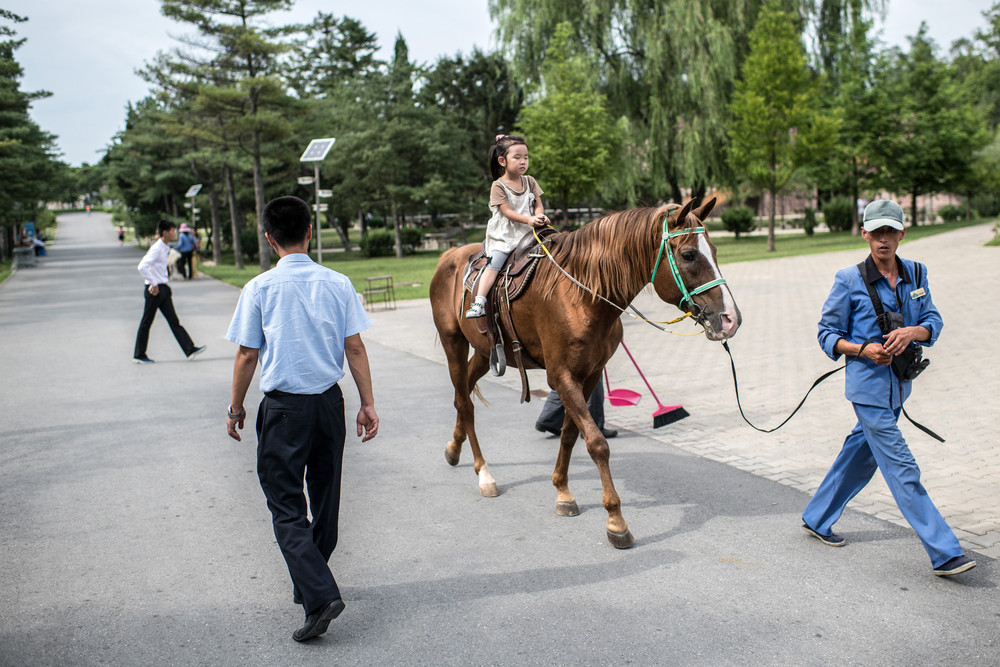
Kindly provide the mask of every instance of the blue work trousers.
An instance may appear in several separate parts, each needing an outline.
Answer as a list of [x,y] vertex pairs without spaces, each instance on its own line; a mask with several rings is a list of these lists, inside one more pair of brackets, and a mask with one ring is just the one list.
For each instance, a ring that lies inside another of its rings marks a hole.
[[903,516],[914,529],[931,559],[934,568],[964,553],[956,537],[928,495],[920,480],[920,471],[898,427],[899,409],[853,404],[859,422],[846,439],[842,449],[820,486],[803,513],[803,521],[821,535],[829,535],[847,505],[869,482],[879,468]]

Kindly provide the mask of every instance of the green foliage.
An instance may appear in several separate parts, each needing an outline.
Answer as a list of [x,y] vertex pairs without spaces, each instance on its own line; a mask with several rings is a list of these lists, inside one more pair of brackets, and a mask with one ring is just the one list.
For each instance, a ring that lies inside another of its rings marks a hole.
[[756,225],[754,217],[754,211],[748,207],[742,206],[728,208],[721,213],[721,218],[724,225],[725,229],[733,233],[737,239],[742,234],[748,233],[754,229]]
[[67,166],[55,159],[55,137],[43,131],[30,117],[30,107],[34,101],[50,96],[46,91],[26,92],[21,90],[19,81],[24,72],[14,56],[16,51],[26,40],[10,39],[16,31],[5,22],[20,23],[27,19],[0,8],[0,184],[0,260],[10,256],[13,226],[37,219],[44,214],[39,211],[37,202],[56,198],[68,178]]
[[394,255],[395,238],[394,233],[388,230],[380,229],[371,231],[361,240],[359,247],[362,253],[367,257],[379,257]]
[[725,158],[727,102],[747,45],[746,35],[760,3],[743,0],[652,0],[638,5],[630,0],[589,0],[583,3],[560,0],[490,0],[491,13],[499,23],[500,43],[507,45],[521,81],[534,90],[542,79],[549,46],[556,40],[556,26],[566,21],[574,28],[571,40],[580,49],[603,88],[612,118],[624,120],[628,144],[636,159],[626,169],[609,171],[605,188],[617,195],[652,202],[671,196],[679,201],[682,187],[703,188],[727,179],[728,165]]
[[[366,257],[380,257],[393,255],[395,251],[395,233],[391,230],[380,229],[371,231],[360,241],[359,248]],[[419,229],[412,227],[402,227],[400,231],[403,254],[412,254],[421,246],[423,235]]]
[[814,233],[817,222],[816,219],[816,210],[810,207],[806,207],[803,211],[803,229],[807,235],[812,236]]
[[599,93],[587,62],[575,51],[571,42],[572,28],[569,23],[559,23],[548,51],[546,62],[542,69],[545,95],[524,109],[521,125],[528,141],[533,162],[533,172],[543,189],[558,201],[565,217],[570,204],[586,199],[596,190],[600,179],[617,161],[618,148],[621,142],[614,123],[607,110],[604,96]]
[[959,206],[948,204],[950,205],[945,205],[936,210],[936,214],[945,222],[954,222],[964,217],[965,213],[965,209]]
[[993,192],[974,195],[971,200],[971,206],[976,215],[987,217],[992,217],[1000,215],[1000,192]]
[[240,230],[240,243],[242,251],[248,260],[252,261],[258,258],[258,246],[257,233],[256,229],[247,229],[245,228]]
[[915,200],[916,196],[972,187],[975,179],[973,164],[976,151],[986,145],[991,137],[987,134],[981,111],[965,100],[945,65],[936,57],[934,44],[927,36],[927,25],[922,24],[918,34],[912,38],[909,52],[888,51],[877,60],[869,121],[878,141],[871,143],[869,161],[876,169],[875,183],[880,189],[909,194],[911,198],[910,220],[918,221]]
[[751,49],[742,69],[742,79],[738,81],[730,108],[732,119],[729,126],[730,152],[733,168],[755,186],[771,193],[768,246],[774,248],[774,201],[800,169],[824,157],[834,146],[840,121],[836,114],[824,111],[820,104],[820,87],[806,65],[804,48],[793,17],[780,9],[780,0],[768,0],[750,36]]
[[847,231],[851,229],[853,221],[852,213],[854,206],[850,198],[845,196],[838,196],[832,198],[823,204],[822,210],[827,227],[831,231]]

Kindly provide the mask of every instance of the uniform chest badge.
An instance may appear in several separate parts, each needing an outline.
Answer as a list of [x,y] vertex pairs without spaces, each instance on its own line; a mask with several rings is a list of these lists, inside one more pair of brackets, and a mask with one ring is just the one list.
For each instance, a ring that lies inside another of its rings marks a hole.
[[926,290],[922,287],[917,289],[910,292],[910,296],[911,300],[915,300],[920,298],[926,296]]

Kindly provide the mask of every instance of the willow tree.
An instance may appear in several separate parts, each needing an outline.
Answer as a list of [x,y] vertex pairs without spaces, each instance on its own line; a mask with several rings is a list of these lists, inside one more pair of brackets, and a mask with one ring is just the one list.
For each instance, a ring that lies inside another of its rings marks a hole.
[[781,10],[781,0],[768,0],[750,36],[750,53],[742,67],[742,80],[738,81],[731,105],[732,118],[728,130],[733,168],[752,183],[770,194],[768,250],[775,250],[774,230],[776,197],[802,168],[817,163],[834,148],[840,121],[839,116],[827,114],[821,106],[820,84],[806,64],[806,54],[793,16]]
[[544,95],[524,109],[521,125],[531,147],[531,154],[534,159],[533,173],[544,187],[561,205],[563,222],[567,221],[569,205],[593,194],[601,178],[617,156],[620,143],[615,125],[606,108],[604,96],[598,92],[591,73],[571,41],[572,29],[568,21],[558,25],[543,68]]
[[679,201],[684,187],[698,192],[724,179],[728,168],[725,156],[727,105],[746,46],[746,35],[759,3],[749,0],[650,0],[638,11],[631,0],[594,0],[571,4],[562,0],[490,0],[491,15],[499,23],[498,34],[524,85],[538,89],[545,54],[560,22],[569,21],[573,28],[572,40],[589,60],[606,95],[611,116],[625,118],[637,164],[641,164],[639,197],[655,200],[669,195]]

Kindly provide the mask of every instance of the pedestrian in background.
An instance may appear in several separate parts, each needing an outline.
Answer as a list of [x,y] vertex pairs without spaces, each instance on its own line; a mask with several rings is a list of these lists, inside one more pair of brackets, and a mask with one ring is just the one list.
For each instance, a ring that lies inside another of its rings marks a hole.
[[[565,417],[565,409],[557,392],[551,390],[536,421],[535,429],[540,432],[546,432],[560,437]],[[605,395],[603,385],[599,382],[587,402],[590,414],[606,439],[615,437],[619,434],[617,430],[605,428],[605,420],[604,403]]]
[[[890,200],[875,200],[864,209],[862,235],[872,251],[862,265],[839,270],[818,324],[818,342],[826,354],[835,360],[842,355],[853,357],[846,369],[846,398],[852,402],[858,422],[843,444],[843,448],[803,513],[803,530],[830,546],[844,546],[846,539],[831,530],[848,504],[868,483],[879,468],[903,516],[915,530],[931,560],[934,574],[947,577],[972,569],[977,563],[964,554],[962,547],[921,484],[919,468],[900,431],[897,423],[903,404],[913,388],[903,372],[892,367],[893,359],[914,345],[932,346],[940,334],[944,322],[933,303],[925,265],[898,257],[896,250],[906,233],[901,206]],[[869,285],[888,316],[880,323]]]
[[[279,197],[265,206],[260,219],[267,241],[280,257],[275,267],[245,284],[226,338],[240,345],[234,363],[232,394],[227,419],[227,433],[239,442],[246,415],[243,403],[258,361],[261,365],[260,388],[264,395],[256,417],[258,476],[273,519],[273,530],[293,582],[293,601],[305,608],[305,622],[292,636],[298,642],[324,634],[346,607],[328,562],[337,544],[342,465],[346,433],[344,400],[340,386],[345,355],[360,396],[361,406],[356,418],[357,433],[364,443],[377,435],[379,420],[375,410],[369,361],[360,333],[372,325],[348,277],[315,263],[307,253],[312,235],[311,213],[305,202],[295,197]],[[303,478],[308,491],[308,500],[303,492]]]
[[133,359],[137,364],[150,364],[154,361],[147,356],[148,339],[151,326],[158,310],[162,313],[168,323],[175,338],[188,359],[192,359],[205,350],[205,346],[196,346],[187,332],[180,323],[173,304],[167,268],[167,264],[170,248],[168,244],[177,239],[177,228],[174,222],[167,220],[160,220],[157,226],[158,238],[149,249],[138,265],[138,270],[145,280],[144,295],[144,308],[136,338]]
[[180,226],[178,239],[175,248],[181,256],[177,264],[180,274],[185,280],[190,280],[193,276],[193,258],[194,254],[197,249],[197,243],[194,236],[193,230],[185,223]]

